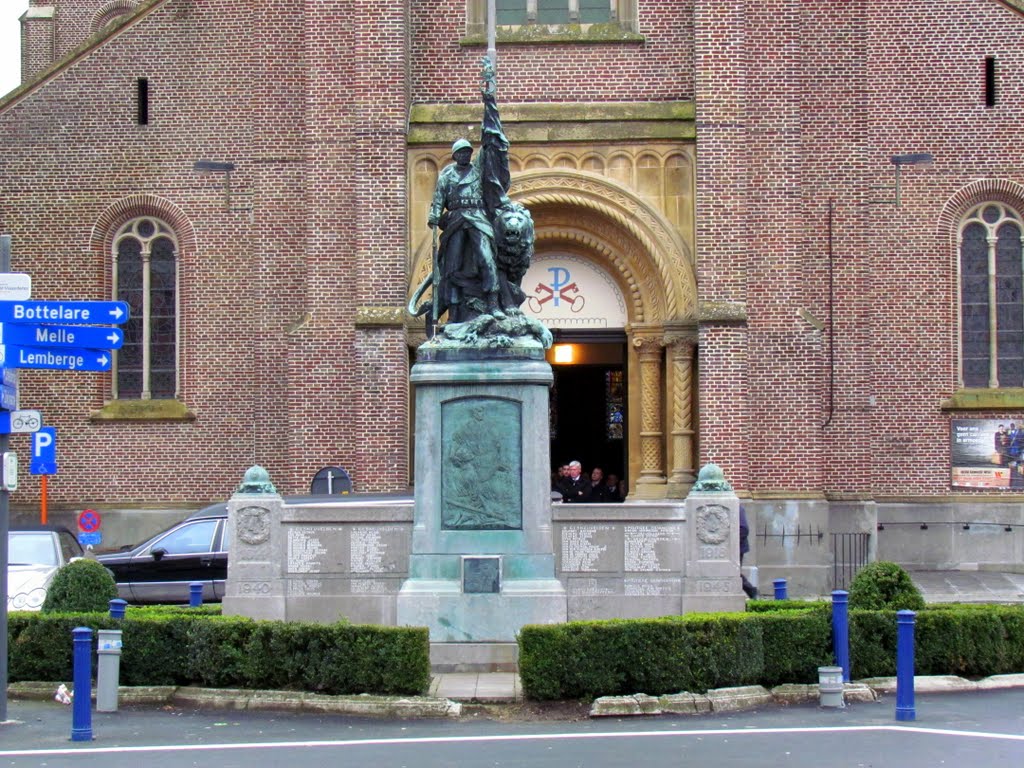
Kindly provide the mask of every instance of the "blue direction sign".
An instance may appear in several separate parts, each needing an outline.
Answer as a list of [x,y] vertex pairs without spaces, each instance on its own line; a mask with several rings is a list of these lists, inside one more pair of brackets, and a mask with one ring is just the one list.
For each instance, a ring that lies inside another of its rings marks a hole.
[[124,333],[121,329],[113,327],[94,327],[50,325],[22,325],[11,323],[0,323],[0,343],[6,344],[45,347],[76,347],[94,349],[120,349],[124,340]]
[[54,349],[38,347],[26,347],[10,345],[0,345],[0,359],[5,367],[24,369],[49,369],[95,371],[107,371],[111,369],[112,359],[107,351],[81,348],[66,348]]
[[17,410],[18,406],[18,398],[17,389],[4,385],[0,385],[0,408],[9,411]]
[[30,474],[47,475],[57,473],[56,450],[56,427],[43,427],[32,434],[31,445]]
[[0,301],[0,322],[27,323],[63,323],[81,325],[121,324],[127,322],[129,315],[128,303],[122,302],[86,301],[30,301]]

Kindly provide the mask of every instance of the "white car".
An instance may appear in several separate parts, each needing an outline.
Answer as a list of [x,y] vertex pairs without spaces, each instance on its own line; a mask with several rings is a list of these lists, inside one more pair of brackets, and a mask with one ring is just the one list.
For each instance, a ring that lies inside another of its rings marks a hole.
[[35,611],[40,609],[46,597],[46,592],[58,569],[69,562],[83,556],[83,550],[76,538],[66,528],[39,526],[11,529],[8,534],[7,603],[8,611]]

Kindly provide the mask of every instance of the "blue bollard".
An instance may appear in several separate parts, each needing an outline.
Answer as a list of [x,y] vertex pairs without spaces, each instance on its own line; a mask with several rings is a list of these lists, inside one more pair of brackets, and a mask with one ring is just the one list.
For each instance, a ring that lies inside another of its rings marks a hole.
[[71,741],[91,741],[93,737],[91,719],[91,649],[93,630],[86,627],[79,627],[72,630],[73,640],[73,682],[74,696],[72,704],[72,718]]
[[899,721],[913,721],[916,717],[914,697],[914,638],[915,612],[910,610],[899,610],[897,614],[897,685],[895,719]]
[[200,607],[203,603],[203,594],[204,582],[190,582],[190,592],[189,607]]
[[843,590],[834,590],[832,594],[832,613],[833,647],[836,665],[842,668],[844,682],[850,682],[849,628],[848,605],[848,592]]
[[109,612],[110,618],[117,619],[124,619],[126,610],[127,602],[124,600],[119,598],[115,598],[109,601]]
[[787,580],[784,578],[773,580],[774,594],[774,600],[784,600],[788,599],[787,588]]

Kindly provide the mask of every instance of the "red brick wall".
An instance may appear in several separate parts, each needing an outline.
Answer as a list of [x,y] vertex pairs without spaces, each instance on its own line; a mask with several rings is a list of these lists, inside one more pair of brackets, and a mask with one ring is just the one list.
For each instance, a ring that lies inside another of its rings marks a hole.
[[[639,31],[644,37],[643,43],[569,43],[549,45],[498,43],[499,98],[502,102],[649,101],[688,99],[693,97],[692,24],[693,2],[648,2],[640,1]],[[485,53],[485,45],[461,46],[459,41],[465,34],[466,0],[427,0],[412,3],[412,98],[413,102],[474,103],[479,100],[478,83],[479,60]]]
[[[265,465],[283,492],[304,491],[317,468],[336,463],[351,471],[358,490],[395,490],[407,482],[407,352],[400,327],[354,324],[359,307],[400,307],[407,286],[405,131],[409,102],[476,103],[479,47],[463,47],[465,0],[402,3],[307,0],[295,5],[266,0],[168,3],[0,111],[0,229],[14,236],[14,268],[33,273],[36,298],[105,298],[110,292],[110,265],[92,229],[117,202],[136,194],[180,218],[182,399],[197,417],[189,423],[94,423],[88,417],[108,396],[106,375],[26,372],[23,402],[58,427],[60,473],[49,486],[58,502],[195,502],[226,497],[252,462]],[[701,332],[699,417],[702,461],[714,457],[738,488],[783,494],[940,495],[948,493],[948,419],[939,404],[956,389],[956,256],[941,212],[965,185],[982,177],[1024,182],[1020,164],[1022,16],[996,0],[841,3],[801,0],[639,3],[640,44],[499,45],[502,103],[698,100],[698,282],[702,301],[746,303],[744,324],[708,324]],[[936,167],[904,172],[901,207],[871,202],[892,193],[871,188],[892,183],[891,154],[931,151]],[[224,211],[224,178],[193,173],[197,159],[231,161],[234,211]],[[999,104],[984,108],[982,71],[986,54],[998,59]],[[135,81],[150,81],[151,125],[135,125]],[[93,2],[60,4],[87,24]],[[33,498],[37,481],[27,476],[18,501]],[[797,313],[825,323],[820,331]],[[73,24],[57,37],[71,41]]]
[[[957,311],[956,258],[949,231],[937,225],[944,206],[964,186],[978,178],[1019,180],[1021,15],[998,2],[779,2],[698,3],[695,12],[698,114],[698,243],[701,299],[747,301],[749,358],[747,396],[720,405],[719,393],[729,389],[726,371],[701,359],[701,442],[739,486],[761,491],[875,495],[937,495],[949,492],[949,417],[939,406],[956,388]],[[894,197],[891,190],[873,188],[893,184],[892,154],[929,151],[937,157],[934,168],[903,171],[902,207],[872,201]],[[999,104],[986,110],[983,100],[983,61],[986,54],[998,57]],[[719,446],[728,442],[733,418],[750,418],[748,445],[719,459]],[[820,334],[796,315],[801,307],[827,324]]]

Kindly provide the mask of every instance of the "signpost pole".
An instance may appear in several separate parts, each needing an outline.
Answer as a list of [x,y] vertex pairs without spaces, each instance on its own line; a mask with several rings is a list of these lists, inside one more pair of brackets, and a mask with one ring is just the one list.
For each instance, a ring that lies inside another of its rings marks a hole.
[[[9,494],[5,487],[0,487],[0,594],[4,595],[0,609],[0,722],[7,721],[8,659],[7,571],[8,567]],[[9,272],[11,265],[11,235],[0,235],[0,272]],[[7,434],[0,434],[0,455],[9,450],[9,438]]]
[[41,525],[48,525],[48,511],[47,504],[48,500],[47,496],[48,490],[48,475],[40,475],[41,481],[40,491],[41,495],[41,500],[40,521]]

